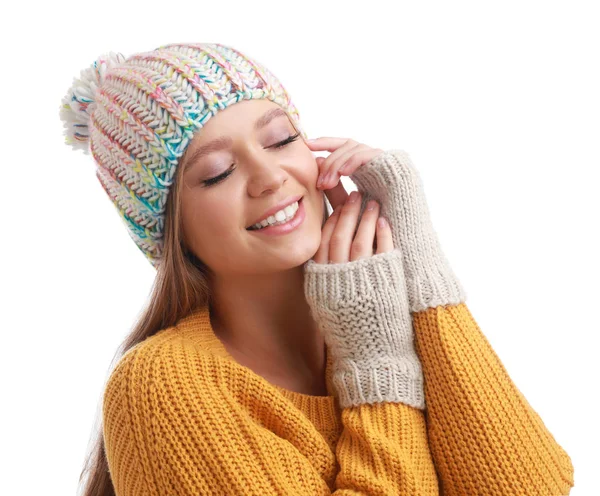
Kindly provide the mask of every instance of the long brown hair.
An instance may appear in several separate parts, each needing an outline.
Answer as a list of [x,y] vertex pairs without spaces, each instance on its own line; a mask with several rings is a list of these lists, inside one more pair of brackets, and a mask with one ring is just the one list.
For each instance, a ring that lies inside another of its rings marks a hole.
[[[180,165],[175,175],[174,182],[168,195],[165,213],[163,256],[146,305],[130,333],[117,350],[111,364],[112,368],[128,350],[160,330],[174,325],[182,318],[198,307],[208,304],[210,300],[209,269],[191,252],[187,250],[184,244],[183,231],[180,212],[181,207],[180,196],[183,171],[184,167]],[[79,480],[79,488],[83,482],[82,496],[115,496],[106,456],[101,418],[95,422],[99,427],[96,431],[92,447],[85,461]],[[329,215],[326,198],[323,194],[324,204],[323,225]],[[180,159],[179,164],[185,163],[186,152]]]
[[[128,350],[163,329],[174,325],[193,310],[208,303],[209,299],[208,269],[202,262],[184,247],[180,210],[181,206],[180,197],[183,167],[178,168],[166,202],[163,252],[146,306],[141,313],[129,334],[117,350],[111,364],[112,368]],[[102,422],[97,419],[96,424],[100,426],[96,433],[92,448],[85,461],[79,480],[79,485],[85,479],[81,496],[116,496],[110,476],[103,437]],[[179,163],[184,163],[185,152]]]

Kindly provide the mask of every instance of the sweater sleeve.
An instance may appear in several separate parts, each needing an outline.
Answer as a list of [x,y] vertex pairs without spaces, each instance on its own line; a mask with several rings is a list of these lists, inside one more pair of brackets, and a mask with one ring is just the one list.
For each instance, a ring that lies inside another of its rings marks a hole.
[[348,496],[352,495],[411,496],[439,496],[438,478],[428,445],[426,422],[424,411],[399,402],[384,402],[343,408],[342,413],[343,431],[336,447],[336,454],[340,468],[335,482],[338,489],[332,494]]
[[409,155],[404,150],[389,150],[357,170],[351,177],[360,191],[365,192],[363,206],[372,197],[381,201],[382,213],[390,222],[394,244],[401,250],[415,337],[415,346],[422,365],[427,406],[426,415],[429,443],[439,480],[441,494],[447,495],[480,494],[491,495],[566,495],[574,484],[574,469],[569,456],[555,440],[542,421],[513,382],[466,306],[466,293],[445,255],[432,222],[422,180]]
[[426,423],[422,410],[402,403],[363,404],[342,409],[341,418],[343,430],[334,450],[316,434],[306,417],[288,411],[288,400],[257,386],[255,379],[239,375],[239,366],[221,358],[199,353],[190,346],[170,342],[157,348],[140,346],[126,354],[117,364],[106,385],[103,406],[103,425],[106,457],[116,496],[280,495],[313,496],[319,495],[358,496],[388,495],[415,496],[439,495],[436,474],[427,443]]
[[510,378],[502,363],[464,303],[438,306],[413,314],[416,346],[423,366],[427,404],[426,416],[429,444],[437,468],[441,493],[448,496],[469,494],[550,496],[567,495],[574,484],[574,469],[570,458],[548,430],[539,416]]

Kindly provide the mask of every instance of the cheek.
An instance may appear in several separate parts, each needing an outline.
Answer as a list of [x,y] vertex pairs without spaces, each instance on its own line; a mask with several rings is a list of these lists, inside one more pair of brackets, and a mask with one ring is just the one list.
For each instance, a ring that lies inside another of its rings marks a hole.
[[302,164],[301,169],[302,177],[306,183],[312,184],[316,187],[316,183],[319,171],[318,165],[315,157],[310,150],[307,149],[305,153],[299,158],[298,162]]
[[191,246],[203,252],[206,250],[213,250],[214,243],[209,240],[219,240],[219,244],[223,243],[226,238],[236,231],[235,226],[236,219],[239,219],[239,213],[235,214],[227,203],[220,201],[199,201],[191,197],[182,202],[182,219],[186,242]]

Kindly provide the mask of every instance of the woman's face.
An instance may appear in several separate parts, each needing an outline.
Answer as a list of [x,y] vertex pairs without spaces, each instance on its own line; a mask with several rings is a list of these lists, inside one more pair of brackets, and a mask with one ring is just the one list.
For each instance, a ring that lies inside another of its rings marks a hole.
[[[277,144],[297,134],[287,115],[278,105],[268,100],[243,100],[221,111],[209,119],[189,145],[182,165],[184,169],[181,193],[184,243],[216,275],[248,275],[280,271],[299,266],[311,258],[319,248],[324,211],[324,192],[316,189],[318,168],[315,158],[300,135],[293,141],[276,148]],[[263,219],[267,210],[285,200],[301,195],[305,218],[300,225],[287,234],[271,235],[246,229],[259,219]],[[202,148],[217,139],[222,140],[222,146],[209,146],[204,154],[195,155]],[[282,111],[271,115],[271,119],[264,119],[264,115],[274,111]],[[219,176],[223,177],[212,184],[205,182]]]

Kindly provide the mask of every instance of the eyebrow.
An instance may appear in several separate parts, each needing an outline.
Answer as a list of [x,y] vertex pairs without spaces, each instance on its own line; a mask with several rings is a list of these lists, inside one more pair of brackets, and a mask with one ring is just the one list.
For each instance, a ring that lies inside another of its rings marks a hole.
[[[230,146],[232,141],[230,137],[226,136],[221,136],[201,146],[196,150],[192,154],[186,161],[184,172],[185,172],[200,158],[211,153],[221,150]],[[281,116],[287,116],[286,112],[281,108],[275,108],[268,111],[259,118],[258,118],[254,124],[254,130],[259,130],[266,126],[274,119]]]

